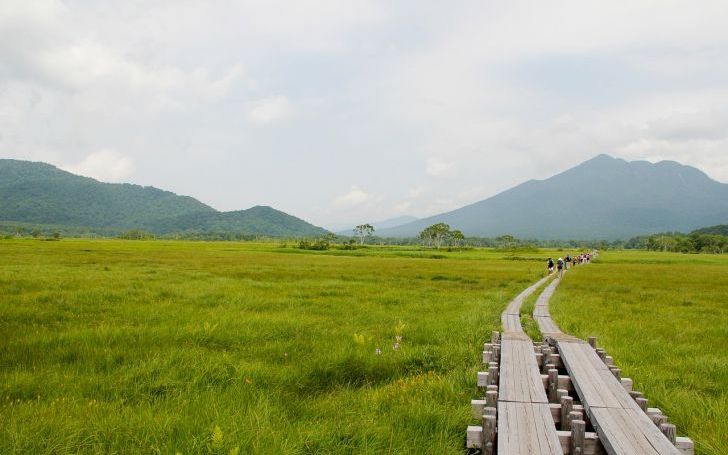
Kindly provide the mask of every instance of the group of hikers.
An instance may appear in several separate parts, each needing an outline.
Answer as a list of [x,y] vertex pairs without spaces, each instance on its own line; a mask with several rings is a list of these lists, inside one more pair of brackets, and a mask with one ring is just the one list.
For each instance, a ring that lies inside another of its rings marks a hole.
[[563,271],[579,264],[585,264],[589,263],[596,252],[586,253],[587,252],[572,256],[568,254],[564,257],[560,257],[555,261],[549,257],[547,263],[548,274],[554,273],[555,268],[560,277],[563,273]]

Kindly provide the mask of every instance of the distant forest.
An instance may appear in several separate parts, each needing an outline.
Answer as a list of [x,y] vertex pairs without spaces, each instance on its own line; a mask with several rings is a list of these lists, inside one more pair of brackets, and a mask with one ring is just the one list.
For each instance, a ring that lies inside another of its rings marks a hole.
[[[485,247],[501,249],[524,249],[547,248],[582,249],[629,249],[671,252],[724,254],[728,253],[728,224],[699,229],[687,234],[677,232],[659,233],[634,237],[628,240],[554,240],[520,239],[510,235],[505,235],[493,238],[475,237],[467,237],[451,241],[446,238],[439,247],[453,249],[475,247]],[[243,232],[216,231],[191,231],[159,235],[138,229],[121,232],[109,229],[72,227],[52,225],[34,225],[22,223],[0,222],[0,236],[7,238],[59,239],[64,237],[77,238],[116,238],[130,240],[146,240],[150,239],[169,240],[214,241],[270,241],[297,244],[304,249],[325,249],[334,248],[338,245],[351,249],[358,240],[354,237],[337,235],[330,233],[316,237],[289,237],[256,235]],[[422,237],[402,238],[381,237],[373,235],[365,238],[364,243],[370,245],[428,245]]]

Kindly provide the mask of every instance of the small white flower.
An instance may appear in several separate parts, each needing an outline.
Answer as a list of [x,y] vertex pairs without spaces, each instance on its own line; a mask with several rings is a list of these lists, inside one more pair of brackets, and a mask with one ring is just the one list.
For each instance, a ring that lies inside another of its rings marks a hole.
[[398,350],[399,348],[400,347],[398,342],[395,342],[393,346],[394,351],[395,350]]
[[382,354],[382,351],[378,346],[375,351],[376,355],[378,355],[378,356]]
[[398,335],[395,337],[397,342],[403,341],[402,340],[402,336]]

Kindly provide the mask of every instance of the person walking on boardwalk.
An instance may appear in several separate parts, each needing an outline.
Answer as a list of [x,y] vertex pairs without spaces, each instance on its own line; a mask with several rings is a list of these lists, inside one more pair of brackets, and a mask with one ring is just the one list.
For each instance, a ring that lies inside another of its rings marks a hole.
[[563,274],[564,262],[562,258],[558,258],[557,263],[558,275],[560,278]]
[[547,269],[549,274],[551,274],[554,270],[554,263],[552,259],[553,258],[548,258],[547,265]]

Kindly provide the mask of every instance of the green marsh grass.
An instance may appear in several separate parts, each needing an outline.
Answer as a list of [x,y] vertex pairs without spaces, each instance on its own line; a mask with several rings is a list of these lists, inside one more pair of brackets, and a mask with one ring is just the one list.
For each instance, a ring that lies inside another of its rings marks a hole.
[[[477,395],[475,384],[483,342],[499,325],[499,314],[510,299],[538,278],[543,268],[539,257],[512,260],[513,255],[484,249],[452,252],[390,247],[374,247],[351,251],[307,252],[275,244],[131,241],[63,241],[5,240],[0,242],[0,453],[285,453],[463,453],[465,428],[470,421],[470,399]],[[397,336],[402,336],[399,350],[392,349]]]
[[542,341],[542,335],[537,323],[532,316],[535,308],[535,304],[540,295],[551,282],[551,280],[549,280],[540,286],[529,296],[524,300],[520,310],[520,318],[522,327],[525,333],[528,334],[531,339],[535,341]]
[[728,324],[728,256],[639,252],[605,252],[591,265],[578,267],[566,275],[550,302],[551,315],[564,331],[583,338],[593,334],[622,370],[622,377],[631,377],[634,381],[634,388],[644,393],[652,407],[659,407],[677,427],[679,435],[687,435],[695,441],[697,454],[720,455],[728,453]]

